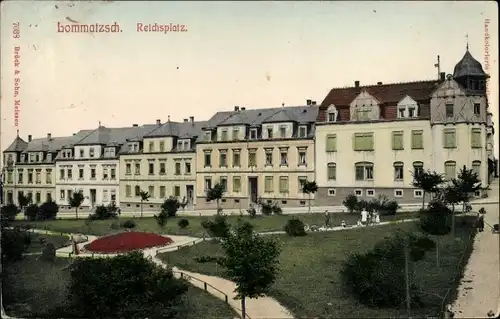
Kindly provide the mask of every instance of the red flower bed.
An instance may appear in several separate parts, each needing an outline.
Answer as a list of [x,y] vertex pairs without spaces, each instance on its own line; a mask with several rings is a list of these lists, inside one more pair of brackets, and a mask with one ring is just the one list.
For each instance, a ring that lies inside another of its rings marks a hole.
[[117,234],[101,237],[84,246],[86,251],[98,253],[117,253],[128,252],[136,250],[158,246],[164,246],[172,244],[174,242],[171,238],[158,235],[153,233],[137,232],[126,232]]

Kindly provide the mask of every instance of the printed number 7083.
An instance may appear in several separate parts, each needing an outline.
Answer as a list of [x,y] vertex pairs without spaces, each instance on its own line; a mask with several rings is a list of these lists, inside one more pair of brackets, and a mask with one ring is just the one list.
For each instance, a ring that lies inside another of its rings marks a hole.
[[14,24],[13,22],[13,38],[20,38],[20,30],[19,26],[20,26],[19,22],[15,22]]

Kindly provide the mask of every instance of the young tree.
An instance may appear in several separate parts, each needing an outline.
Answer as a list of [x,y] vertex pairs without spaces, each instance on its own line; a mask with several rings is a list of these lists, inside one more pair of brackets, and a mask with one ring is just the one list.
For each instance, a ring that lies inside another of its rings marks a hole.
[[150,195],[148,192],[144,191],[141,190],[139,194],[140,198],[140,216],[142,219],[143,215],[143,202],[148,201],[151,196]]
[[[454,237],[455,233],[455,206],[463,200],[463,196],[459,187],[456,186],[457,182],[453,179],[450,184],[445,187],[440,195],[440,198],[437,198],[435,205],[440,202],[442,202],[444,207],[443,206],[441,210],[444,212],[449,212],[451,216],[451,232]],[[451,205],[452,209],[450,211],[446,205]],[[434,210],[437,211],[437,209]]]
[[463,212],[465,212],[465,208],[469,203],[475,192],[480,189],[482,185],[478,175],[475,171],[471,169],[467,169],[465,165],[459,172],[457,178],[452,180],[452,185],[458,189],[461,196],[461,200],[463,204]]
[[447,207],[446,202],[444,202],[439,199],[434,199],[429,202],[427,209],[421,211],[420,220],[420,229],[427,234],[432,235],[436,237],[436,267],[440,268],[440,262],[439,247],[440,237],[445,235],[449,233],[451,229],[449,225],[449,216],[453,214],[452,210]]
[[18,201],[19,207],[21,210],[25,210],[23,209],[31,204],[31,198],[27,197],[29,196],[24,195],[24,193],[20,193],[18,197]]
[[318,186],[316,182],[314,181],[308,181],[306,180],[301,186],[301,190],[303,193],[308,195],[308,212],[311,213],[311,196],[317,192],[318,190]]
[[242,311],[242,318],[246,318],[246,313],[245,298],[257,298],[264,295],[276,280],[280,268],[278,268],[280,251],[278,243],[275,240],[265,239],[254,232],[253,227],[250,223],[246,222],[238,225],[234,232],[228,232],[227,237],[222,240],[221,245],[224,251],[224,257],[219,258],[218,264],[225,268],[226,273],[236,284],[236,299],[241,299]]
[[71,198],[70,199],[70,207],[75,208],[76,218],[77,220],[78,218],[78,210],[79,208],[82,204],[85,198],[82,191],[77,191],[79,192],[74,192]]
[[155,221],[156,219],[157,224],[162,231],[167,223],[168,218],[168,214],[167,211],[163,210],[157,215],[154,215]]
[[413,173],[413,180],[412,185],[417,188],[422,189],[423,193],[422,200],[422,209],[426,208],[425,207],[425,200],[426,194],[434,194],[439,190],[439,186],[443,184],[445,180],[444,179],[443,175],[436,172],[427,170],[428,171],[422,172],[417,174]]
[[167,216],[170,217],[175,217],[178,210],[180,206],[180,204],[177,198],[177,197],[170,196],[170,197],[165,200],[161,207],[162,211],[162,212],[166,212]]
[[209,201],[215,200],[217,205],[217,215],[218,213],[219,215],[222,210],[220,206],[220,200],[222,199],[225,192],[225,186],[220,182],[218,182],[211,188],[207,190],[206,195],[206,199]]

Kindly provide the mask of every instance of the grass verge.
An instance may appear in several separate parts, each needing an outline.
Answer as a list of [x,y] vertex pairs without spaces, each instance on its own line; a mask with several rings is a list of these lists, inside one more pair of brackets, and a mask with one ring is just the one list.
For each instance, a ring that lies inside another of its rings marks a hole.
[[[352,253],[361,252],[371,249],[376,242],[392,234],[398,229],[410,231],[418,231],[416,223],[405,223],[344,231],[311,233],[304,237],[289,237],[285,235],[275,235],[283,247],[280,259],[281,275],[270,292],[270,296],[274,297],[294,313],[295,317],[345,318],[376,317],[380,318],[395,317],[402,317],[406,315],[405,309],[374,309],[363,306],[342,289],[339,272],[346,257]],[[424,297],[425,307],[412,310],[415,317],[435,316],[440,312],[442,299],[451,287],[451,297],[458,287],[457,272],[462,272],[472,250],[468,248],[472,243],[475,231],[471,227],[470,223],[460,223],[461,217],[457,223],[456,235],[459,240],[446,236],[440,239],[441,268],[436,268],[434,252],[430,252],[424,260],[414,265],[417,283],[422,291],[426,293]],[[165,261],[182,269],[211,275],[224,277],[222,269],[211,263],[197,263],[193,258],[199,256],[217,256],[222,254],[220,246],[213,242],[204,242],[191,247],[186,247],[177,251],[162,254],[158,256]],[[463,216],[463,221],[471,218]]]

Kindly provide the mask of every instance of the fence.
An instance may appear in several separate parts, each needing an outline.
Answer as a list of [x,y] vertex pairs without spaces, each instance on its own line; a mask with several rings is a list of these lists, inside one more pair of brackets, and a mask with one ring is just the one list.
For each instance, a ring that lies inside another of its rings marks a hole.
[[182,248],[195,245],[196,244],[205,241],[206,239],[204,236],[203,238],[199,238],[184,244],[179,245],[171,247],[168,246],[160,248],[156,250],[156,255],[160,253],[168,251],[172,251],[174,249],[180,250]]

